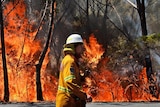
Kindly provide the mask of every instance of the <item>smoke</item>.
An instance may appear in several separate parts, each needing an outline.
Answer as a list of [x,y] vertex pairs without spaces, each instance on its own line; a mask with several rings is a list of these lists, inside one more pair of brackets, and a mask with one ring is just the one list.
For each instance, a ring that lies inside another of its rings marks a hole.
[[123,66],[115,68],[118,70],[113,71],[121,77],[121,78],[126,77],[130,77],[134,75],[138,75],[140,71],[141,72],[143,68],[143,66],[138,64],[139,63],[134,63],[130,64],[127,64]]

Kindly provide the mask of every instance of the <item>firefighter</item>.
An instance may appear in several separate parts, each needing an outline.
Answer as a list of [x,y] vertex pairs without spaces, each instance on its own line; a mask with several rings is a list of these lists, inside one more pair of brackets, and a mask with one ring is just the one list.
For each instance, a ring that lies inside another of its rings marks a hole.
[[60,68],[60,71],[58,85],[58,89],[56,97],[56,107],[85,107],[86,103],[92,101],[92,100],[91,96],[87,95],[82,89],[82,84],[80,72],[78,61],[80,57],[81,59],[81,54],[82,54],[84,49],[83,46],[83,40],[79,34],[71,34],[67,39],[63,49],[64,54],[64,58],[62,60]]

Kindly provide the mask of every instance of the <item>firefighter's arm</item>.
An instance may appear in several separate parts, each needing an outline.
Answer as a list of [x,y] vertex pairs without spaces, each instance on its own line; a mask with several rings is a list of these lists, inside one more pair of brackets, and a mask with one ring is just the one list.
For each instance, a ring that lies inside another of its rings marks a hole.
[[75,95],[81,99],[84,100],[88,99],[87,98],[87,97],[86,93],[82,90],[80,86],[76,84],[72,81],[67,81],[67,83],[66,81],[67,85],[69,88],[73,93]]
[[70,64],[67,68],[66,66],[66,71],[64,80],[65,80],[67,87],[72,91],[70,92],[74,92],[72,93],[81,99],[84,100],[86,100],[87,96],[85,92],[82,90],[81,86],[79,86],[76,82],[76,78],[74,74],[74,69],[71,68],[71,66]]

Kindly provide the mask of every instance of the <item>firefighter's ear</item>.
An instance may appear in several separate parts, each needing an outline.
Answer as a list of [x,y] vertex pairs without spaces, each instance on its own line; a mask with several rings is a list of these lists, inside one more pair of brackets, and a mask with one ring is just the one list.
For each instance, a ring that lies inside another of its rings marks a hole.
[[71,66],[70,69],[71,74],[74,74],[75,70],[74,71],[74,67]]

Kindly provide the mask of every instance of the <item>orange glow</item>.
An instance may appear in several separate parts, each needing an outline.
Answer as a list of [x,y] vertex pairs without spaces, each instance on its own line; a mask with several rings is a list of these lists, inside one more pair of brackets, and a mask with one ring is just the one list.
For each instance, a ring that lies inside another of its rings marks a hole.
[[[39,60],[39,57],[42,51],[42,45],[40,40],[34,40],[36,35],[37,31],[32,29],[33,23],[30,23],[26,17],[25,13],[26,11],[26,7],[23,0],[20,0],[18,6],[10,2],[6,4],[4,11],[5,27],[4,32],[5,30],[5,40],[6,50],[7,64],[9,80],[10,102],[36,102],[36,79],[35,81],[36,68],[35,66]],[[113,71],[108,70],[105,65],[110,60],[107,58],[102,58],[104,51],[103,47],[97,41],[93,34],[91,33],[88,44],[85,40],[84,45],[86,50],[84,54],[83,59],[87,62],[86,66],[92,68],[91,75],[86,78],[86,83],[84,89],[88,94],[92,95],[93,99],[93,102],[118,102],[141,101],[148,101],[159,100],[152,96],[148,91],[148,83],[146,75],[146,68],[139,72],[136,83],[130,83],[122,78],[118,75],[113,73]],[[48,54],[51,50],[48,50],[42,66],[41,73],[41,78],[43,97],[45,101],[55,101],[56,94],[57,88],[57,80],[53,75],[46,73],[46,67],[49,61]],[[4,94],[3,75],[2,63],[2,59],[0,56],[0,81],[1,79],[0,86],[0,99],[2,102]]]
[[84,45],[86,50],[84,53],[83,59],[87,60],[87,62],[89,65],[87,66],[92,66],[90,67],[95,68],[96,67],[104,52],[103,47],[102,49],[102,45],[98,44],[98,43],[96,39],[92,33],[89,38],[89,42],[88,45],[86,41],[84,41]]
[[[29,102],[36,102],[36,84],[35,79],[36,69],[35,65],[36,65],[39,59],[39,57],[42,51],[41,41],[34,40],[37,32],[31,28],[33,23],[30,23],[26,17],[26,7],[23,0],[18,1],[18,0],[14,3],[10,2],[6,4],[6,6],[4,10],[4,26],[6,51],[7,63],[9,82],[10,101]],[[52,101],[55,99],[56,87],[55,87],[57,83],[56,78],[50,75],[45,72],[47,64],[48,64],[48,57],[49,49],[47,55],[46,53],[46,57],[44,60],[41,71],[41,78],[43,94],[44,100],[48,101]],[[1,67],[0,65],[0,70],[1,70],[0,74],[0,78],[1,82],[0,85],[1,89],[0,90],[0,100],[3,100],[3,87],[4,89],[3,82],[3,73],[2,66]],[[17,2],[19,2],[18,5],[17,4],[16,6]],[[0,64],[2,65],[2,61]]]
[[85,54],[85,58],[83,59],[87,60],[88,64],[87,66],[91,67],[92,68],[100,66],[100,68],[98,69],[93,69],[93,71],[91,73],[92,76],[86,78],[86,84],[84,85],[84,89],[88,94],[92,95],[94,103],[95,102],[117,102],[144,101],[150,101],[159,100],[151,95],[148,88],[149,85],[148,80],[146,74],[146,68],[143,68],[141,72],[140,70],[139,73],[137,77],[137,80],[133,82],[132,81],[130,82],[131,79],[129,77],[125,78],[121,77],[118,75],[109,70],[107,70],[105,66],[106,64],[109,60],[108,58],[102,58],[103,52],[104,52],[101,45],[99,44],[93,34],[92,34],[89,39],[89,43],[88,45],[85,40],[85,47],[86,49]]

